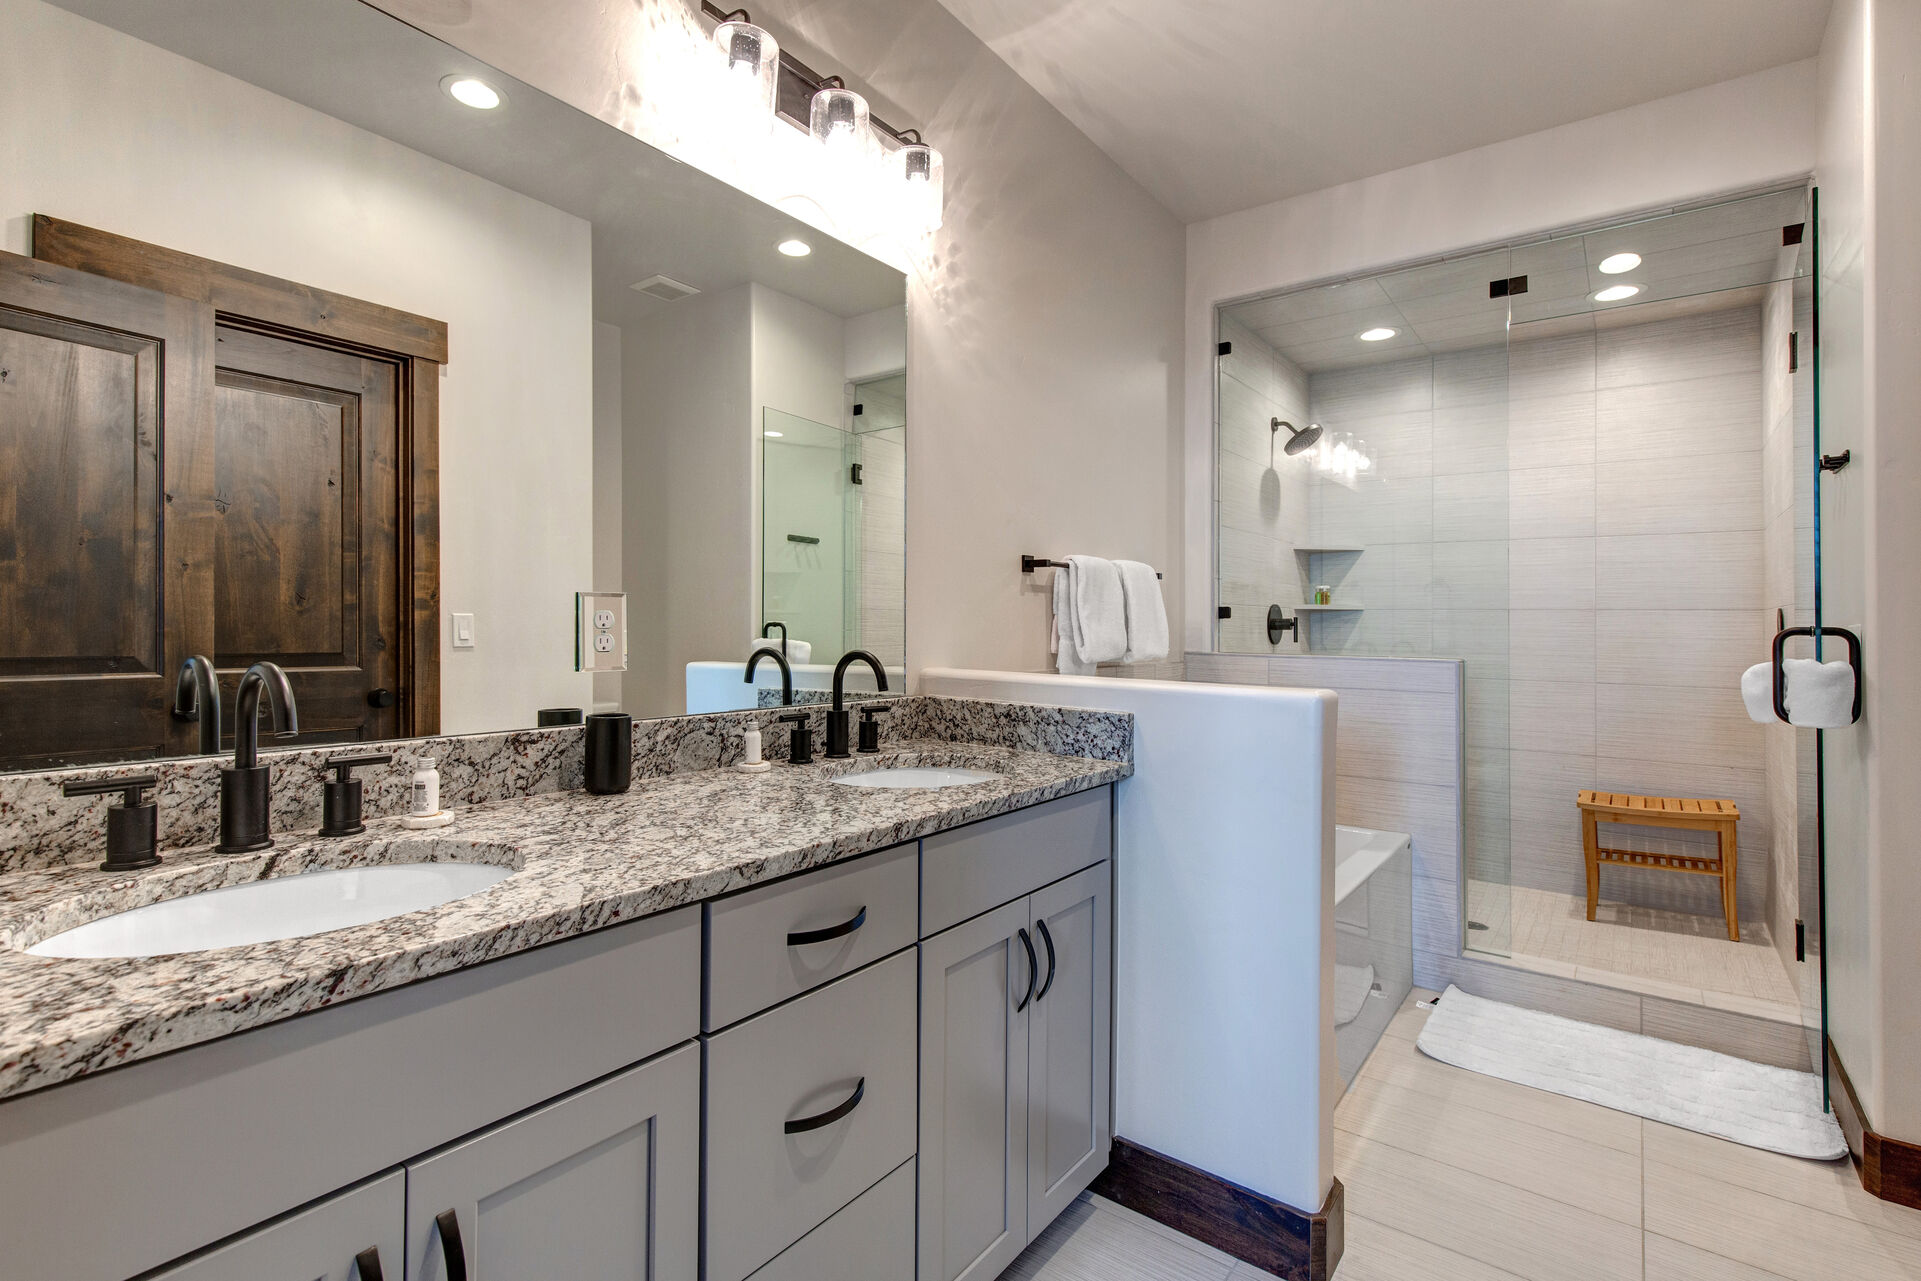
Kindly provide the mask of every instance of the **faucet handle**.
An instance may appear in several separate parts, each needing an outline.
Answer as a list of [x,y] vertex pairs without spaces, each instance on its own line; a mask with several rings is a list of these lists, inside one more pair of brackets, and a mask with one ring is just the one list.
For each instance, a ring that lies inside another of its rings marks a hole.
[[161,863],[157,850],[157,805],[146,798],[145,791],[157,786],[157,776],[148,774],[67,782],[62,787],[63,795],[71,797],[123,792],[122,803],[109,808],[107,815],[107,858],[99,866],[102,871],[115,872],[137,870]]
[[789,761],[792,765],[813,763],[813,731],[810,724],[810,715],[804,711],[776,717],[777,723],[788,723],[794,725],[789,734]]
[[322,767],[335,771],[335,778],[323,784],[323,822],[318,834],[324,837],[342,837],[357,834],[365,830],[363,815],[363,784],[350,773],[354,768],[390,763],[393,758],[390,752],[332,757]]
[[858,729],[859,744],[857,749],[859,753],[871,754],[879,751],[879,726],[878,717],[894,710],[890,705],[869,703],[859,707],[861,718]]

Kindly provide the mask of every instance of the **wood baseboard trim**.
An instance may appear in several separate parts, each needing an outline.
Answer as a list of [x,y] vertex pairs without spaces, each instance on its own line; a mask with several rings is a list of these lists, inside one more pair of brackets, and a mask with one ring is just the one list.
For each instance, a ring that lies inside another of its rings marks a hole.
[[1865,1190],[1878,1198],[1921,1210],[1921,1145],[1880,1135],[1870,1128],[1851,1081],[1831,1039],[1824,1046],[1832,1085],[1831,1102],[1834,1114],[1842,1128]]
[[1291,1281],[1328,1281],[1343,1253],[1343,1187],[1336,1179],[1324,1205],[1315,1213],[1300,1210],[1155,1151],[1115,1137],[1108,1166],[1092,1185],[1092,1191],[1266,1272]]

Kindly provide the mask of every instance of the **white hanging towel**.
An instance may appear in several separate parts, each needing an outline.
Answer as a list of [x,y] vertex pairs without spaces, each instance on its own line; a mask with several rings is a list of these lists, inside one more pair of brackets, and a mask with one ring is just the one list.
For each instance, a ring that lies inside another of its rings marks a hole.
[[[1854,694],[1854,671],[1847,662],[1789,658],[1783,661],[1785,700],[1790,723],[1798,727],[1829,729],[1851,725]],[[1743,700],[1751,719],[1762,723],[1779,722],[1773,707],[1773,673],[1771,663],[1754,664],[1743,673],[1741,684]]]
[[1169,642],[1168,625],[1159,581],[1153,567],[1140,562],[1121,560],[1114,562],[1120,576],[1124,599],[1126,636],[1126,649],[1121,662],[1132,663],[1159,661],[1167,656]]
[[1071,556],[1066,568],[1055,570],[1054,599],[1058,670],[1064,674],[1093,674],[1098,663],[1118,661],[1127,650],[1125,603],[1120,576],[1112,562],[1097,557]]

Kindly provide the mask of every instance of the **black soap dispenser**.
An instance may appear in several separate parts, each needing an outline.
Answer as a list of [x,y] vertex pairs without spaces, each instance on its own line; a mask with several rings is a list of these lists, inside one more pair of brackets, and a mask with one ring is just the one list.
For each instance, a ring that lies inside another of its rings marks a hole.
[[63,795],[72,797],[122,792],[122,802],[109,808],[107,815],[107,859],[99,865],[101,871],[118,872],[137,870],[157,865],[162,861],[157,852],[157,805],[145,796],[146,791],[157,786],[157,777],[152,774],[71,782],[62,785]]

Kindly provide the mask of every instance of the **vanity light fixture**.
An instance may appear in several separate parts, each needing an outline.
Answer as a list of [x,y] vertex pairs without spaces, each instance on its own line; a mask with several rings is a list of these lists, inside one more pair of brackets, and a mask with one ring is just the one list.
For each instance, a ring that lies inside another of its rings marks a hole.
[[941,226],[944,195],[944,163],[940,152],[922,141],[918,130],[910,129],[902,133],[904,144],[896,154],[900,177],[904,183],[902,201],[906,218],[915,226],[930,231]]
[[475,77],[455,74],[443,78],[440,83],[442,90],[449,96],[463,105],[478,110],[492,110],[500,106],[504,100],[504,95],[488,83]]
[[1598,265],[1598,271],[1604,274],[1622,274],[1639,266],[1642,260],[1640,255],[1630,252],[1622,252],[1605,257]]
[[829,76],[814,94],[810,106],[810,134],[830,155],[842,161],[864,159],[869,149],[871,136],[869,107],[863,96],[846,88],[838,76]]
[[804,241],[796,238],[790,238],[780,242],[776,247],[781,254],[796,258],[805,257],[811,254],[811,245]]
[[1602,289],[1592,296],[1595,301],[1604,303],[1621,301],[1634,296],[1642,291],[1639,286],[1624,284]]
[[1388,327],[1375,327],[1362,332],[1356,337],[1365,342],[1380,342],[1394,337],[1399,333],[1396,329]]
[[771,33],[753,24],[745,10],[737,10],[724,16],[714,33],[715,44],[722,52],[725,62],[723,93],[727,100],[726,109],[744,128],[759,129],[770,126],[776,110],[780,57],[779,45]]

